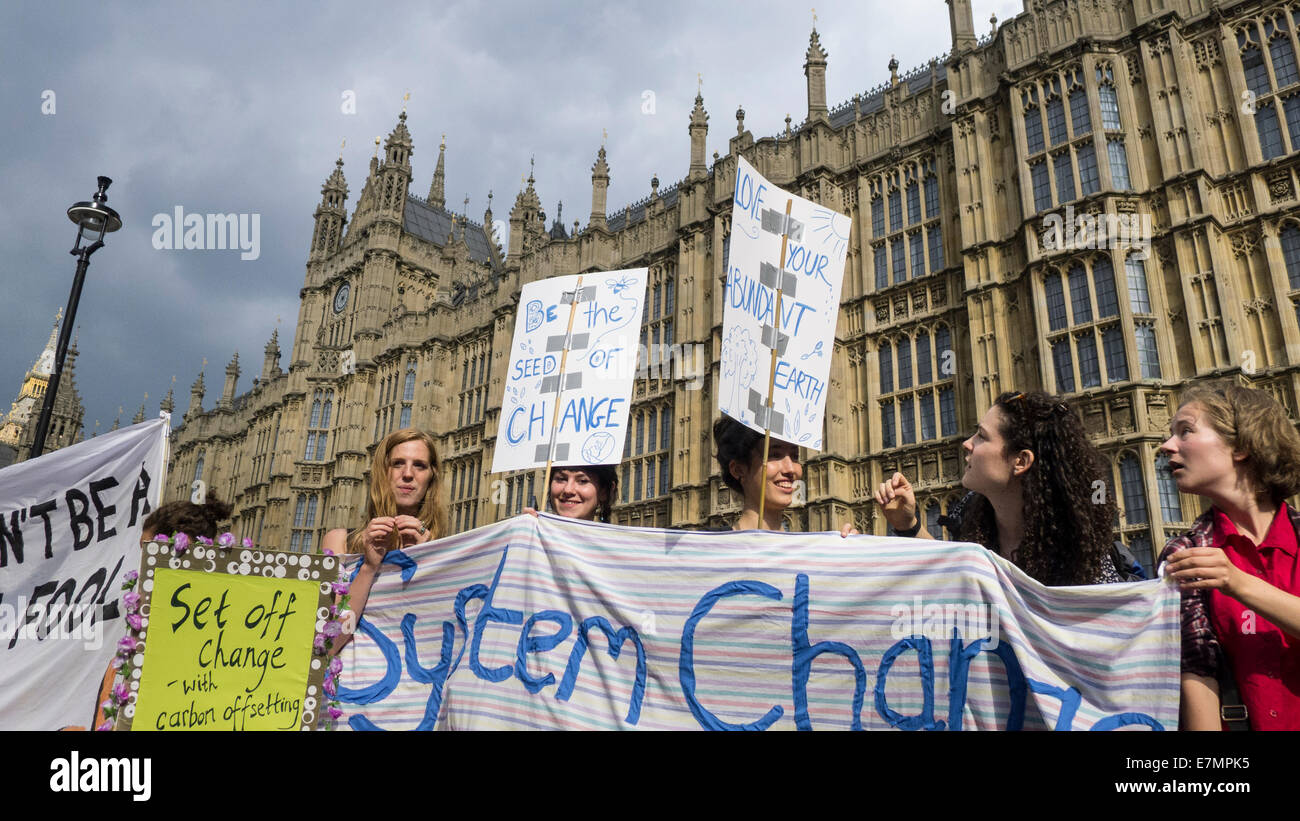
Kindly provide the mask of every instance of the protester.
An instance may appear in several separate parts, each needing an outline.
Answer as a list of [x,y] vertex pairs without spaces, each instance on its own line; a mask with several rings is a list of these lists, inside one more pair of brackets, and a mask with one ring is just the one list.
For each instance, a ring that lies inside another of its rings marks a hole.
[[[1075,585],[1121,581],[1110,558],[1116,506],[1109,492],[1099,498],[1096,489],[1108,484],[1106,461],[1088,439],[1078,416],[1061,400],[1041,392],[1019,393],[1003,392],[980,421],[974,434],[963,443],[966,467],[961,483],[972,492],[962,500],[960,518],[952,528],[958,540],[978,543],[1008,559],[1039,582],[1049,585]],[[918,531],[915,494],[903,474],[899,473],[880,485],[875,495],[890,526],[904,535]]]
[[[744,508],[736,523],[736,530],[781,530],[785,511],[794,499],[797,483],[801,481],[802,471],[797,445],[774,437],[770,438],[767,461],[764,466],[762,456],[764,435],[727,416],[723,416],[714,423],[713,432],[717,460],[725,483],[744,497]],[[840,530],[841,536],[858,535],[858,530],[846,522]],[[763,503],[762,522],[759,515],[760,499]]]
[[[616,467],[609,465],[583,465],[579,466],[553,466],[550,473],[547,496],[549,509],[558,516],[591,521],[612,522],[612,503],[617,493],[618,481]],[[536,509],[527,506],[523,512],[532,515],[537,515]]]
[[1232,385],[1224,387],[1199,386],[1182,393],[1180,408],[1171,423],[1171,436],[1161,446],[1179,490],[1207,498],[1212,506],[1198,518],[1190,530],[1170,541],[1162,554],[1167,575],[1179,583],[1182,593],[1182,726],[1186,729],[1216,729],[1248,724],[1253,729],[1300,730],[1300,575],[1297,571],[1297,544],[1300,540],[1300,514],[1283,501],[1300,490],[1300,435],[1280,404],[1264,391]]
[[[342,528],[329,531],[322,542],[322,550],[336,553],[364,553],[364,560],[349,588],[349,610],[359,617],[385,554],[391,549],[430,541],[445,536],[447,517],[442,501],[441,466],[435,442],[428,433],[411,427],[392,432],[376,447],[372,461],[368,499],[361,527],[350,532]],[[351,637],[346,625],[342,640],[335,644],[336,652]]]

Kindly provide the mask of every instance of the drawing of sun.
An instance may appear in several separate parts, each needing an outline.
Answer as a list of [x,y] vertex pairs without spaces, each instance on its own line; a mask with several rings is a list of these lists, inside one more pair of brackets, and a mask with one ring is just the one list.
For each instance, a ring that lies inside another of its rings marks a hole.
[[813,226],[812,233],[818,234],[823,246],[830,242],[832,256],[837,258],[845,251],[849,239],[850,223],[848,219],[832,211],[820,208],[815,210],[810,221]]

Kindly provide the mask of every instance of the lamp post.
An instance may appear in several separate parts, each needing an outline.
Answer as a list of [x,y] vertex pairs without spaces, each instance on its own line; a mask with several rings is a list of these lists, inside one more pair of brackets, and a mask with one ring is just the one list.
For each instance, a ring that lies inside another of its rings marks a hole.
[[68,302],[65,319],[58,336],[55,359],[28,457],[34,459],[42,454],[69,342],[70,329],[73,325],[91,254],[104,245],[103,235],[119,230],[123,224],[117,212],[106,205],[107,196],[106,192],[113,180],[104,176],[98,176],[98,190],[89,201],[78,202],[67,210],[68,218],[78,226],[76,242],[70,252],[78,258],[74,280]]

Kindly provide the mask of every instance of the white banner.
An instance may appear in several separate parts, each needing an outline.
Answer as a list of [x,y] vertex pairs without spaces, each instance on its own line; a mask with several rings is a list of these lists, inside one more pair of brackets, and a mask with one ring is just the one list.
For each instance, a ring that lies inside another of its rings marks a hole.
[[[745,160],[739,157],[732,215],[732,231],[729,248],[719,395],[719,410],[762,433],[769,425],[773,436],[812,449],[821,450],[828,381],[851,223],[849,218],[811,201],[790,194],[768,182]],[[779,319],[775,314],[778,284],[782,291]],[[769,381],[774,379],[770,415],[767,407]],[[788,235],[784,262],[781,255],[783,234]],[[777,354],[774,378],[771,365],[773,349]],[[792,206],[786,218],[787,202]]]
[[116,431],[0,470],[0,730],[51,730],[70,725],[90,725],[100,683],[126,627],[119,604],[123,575],[140,567],[140,538],[145,517],[159,504],[169,419],[161,418]]
[[544,466],[550,459],[559,464],[616,464],[622,455],[628,424],[648,270],[642,268],[556,277],[528,283],[522,289],[511,347],[492,468],[493,473]]
[[519,517],[433,542],[387,553],[353,640],[341,651],[344,671],[338,694],[350,729],[661,729],[753,729],[1054,730],[1177,729],[1179,699],[1179,593],[1166,581],[1046,588],[994,553],[972,544],[820,533],[706,532],[621,527],[543,515]]

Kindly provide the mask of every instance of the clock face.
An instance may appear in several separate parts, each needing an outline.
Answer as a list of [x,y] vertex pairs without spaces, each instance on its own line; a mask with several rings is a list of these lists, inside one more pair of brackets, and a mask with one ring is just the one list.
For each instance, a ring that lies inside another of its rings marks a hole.
[[341,313],[347,305],[350,291],[350,286],[346,283],[340,285],[336,292],[333,303],[333,308],[335,313]]

